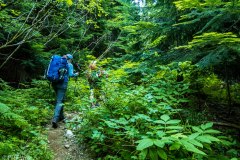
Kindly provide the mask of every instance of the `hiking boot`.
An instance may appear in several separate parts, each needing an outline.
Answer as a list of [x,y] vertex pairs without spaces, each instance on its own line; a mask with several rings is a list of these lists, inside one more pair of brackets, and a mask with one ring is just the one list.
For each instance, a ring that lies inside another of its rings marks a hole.
[[52,121],[52,126],[53,128],[57,128],[58,126],[56,121]]
[[63,118],[59,120],[59,122],[66,123],[67,118],[66,120],[66,118]]

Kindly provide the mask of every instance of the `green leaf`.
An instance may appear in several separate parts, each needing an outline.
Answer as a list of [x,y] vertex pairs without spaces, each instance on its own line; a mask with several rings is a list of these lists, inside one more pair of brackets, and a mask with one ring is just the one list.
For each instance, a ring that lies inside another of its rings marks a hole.
[[203,133],[203,130],[198,127],[194,126],[192,126],[192,129],[200,133]]
[[169,130],[164,133],[166,133],[170,134],[174,133],[178,133],[180,131],[178,130]]
[[189,138],[190,140],[194,139],[200,135],[200,133],[194,133],[190,135],[189,134]]
[[167,156],[166,152],[162,149],[158,149],[157,152],[157,153],[159,156],[161,158],[165,160],[167,160]]
[[177,124],[181,122],[181,120],[170,120],[165,123],[167,124]]
[[207,155],[205,153],[197,148],[192,144],[184,140],[181,140],[181,141],[183,145],[186,149],[187,150],[198,154],[205,155]]
[[207,137],[203,136],[198,136],[196,139],[202,142],[208,143],[212,143],[211,142],[208,138],[207,140]]
[[169,137],[177,138],[175,139],[183,138],[187,138],[187,136],[182,133],[176,133],[178,134],[173,134]]
[[66,0],[67,5],[70,6],[73,4],[72,0]]
[[232,143],[226,140],[221,140],[221,142],[223,145],[230,146],[232,145]]
[[183,129],[183,127],[179,126],[167,126],[166,129],[179,130]]
[[158,160],[158,154],[155,149],[149,149],[149,153],[151,160]]
[[145,160],[148,153],[148,149],[144,149],[144,151],[143,149],[139,155],[139,159],[141,160]]
[[212,129],[208,129],[210,130],[205,130],[204,133],[217,134],[222,133],[220,131]]
[[212,122],[208,122],[210,123],[202,124],[201,127],[204,131],[205,130],[212,127],[213,125],[213,123]]
[[119,128],[119,127],[116,123],[109,121],[105,120],[104,122],[106,123],[108,127],[113,128]]
[[203,148],[203,145],[199,142],[193,139],[191,140],[187,141],[194,145],[199,147]]
[[170,118],[168,115],[163,115],[160,117],[163,121],[167,122]]
[[155,139],[153,143],[157,146],[161,148],[163,148],[165,144],[163,141],[156,139]]
[[169,148],[169,150],[178,150],[181,146],[182,145],[176,142],[172,144]]
[[167,123],[162,120],[157,120],[153,122],[155,122],[156,123],[161,124],[165,124]]
[[215,141],[217,142],[221,141],[217,138],[210,135],[205,135],[203,136],[211,141]]
[[151,139],[143,139],[136,142],[139,143],[137,147],[137,150],[142,150],[151,146],[152,146],[154,141]]
[[156,135],[160,138],[166,135],[166,133],[162,131],[158,131],[157,130]]

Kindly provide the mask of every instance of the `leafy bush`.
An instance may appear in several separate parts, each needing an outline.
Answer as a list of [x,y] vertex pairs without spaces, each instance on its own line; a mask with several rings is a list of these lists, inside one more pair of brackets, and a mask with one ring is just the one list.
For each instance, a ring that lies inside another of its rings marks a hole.
[[2,81],[0,86],[3,86],[0,92],[0,127],[0,157],[3,159],[25,159],[23,158],[32,159],[52,159],[52,155],[48,148],[47,137],[43,131],[44,130],[42,126],[46,125],[50,117],[49,113],[50,105],[47,101],[47,95],[43,92],[47,86],[44,82],[36,81],[31,88],[25,89],[15,89],[8,87]]
[[[86,110],[83,118],[77,127],[79,129],[77,132],[80,140],[87,141],[90,145],[93,151],[95,151],[98,157],[105,157],[105,159],[169,159],[195,158],[202,159],[215,154],[215,148],[219,146],[227,146],[231,144],[226,137],[222,136],[220,131],[213,129],[213,123],[205,123],[199,126],[193,126],[184,122],[179,114],[183,105],[186,105],[189,101],[188,97],[192,92],[190,85],[191,72],[194,68],[191,64],[187,63],[172,64],[168,66],[159,66],[159,71],[154,74],[148,75],[141,79],[142,83],[141,86],[129,85],[129,79],[125,79],[134,71],[134,67],[130,65],[132,71],[123,69],[121,72],[111,72],[111,78],[107,81],[103,83],[103,90],[105,99],[102,103],[101,107],[90,110]],[[183,81],[177,80],[179,74],[183,75]]]

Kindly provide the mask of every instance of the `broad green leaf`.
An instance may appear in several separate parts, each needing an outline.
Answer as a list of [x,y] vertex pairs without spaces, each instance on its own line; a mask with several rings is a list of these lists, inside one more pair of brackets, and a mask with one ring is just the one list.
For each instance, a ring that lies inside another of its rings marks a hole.
[[209,123],[203,124],[201,125],[201,129],[205,130],[212,127],[213,125],[213,123],[211,122]]
[[118,120],[114,120],[114,122],[124,125],[128,124],[129,123],[125,118],[121,118]]
[[165,123],[167,124],[177,124],[181,122],[181,120],[170,120]]
[[204,144],[204,148],[208,149],[209,151],[213,151],[212,150],[211,144],[207,143],[209,144]]
[[139,143],[137,147],[137,150],[142,150],[151,146],[152,146],[154,141],[151,139],[143,139],[136,142]]
[[202,142],[208,143],[212,143],[211,142],[208,138],[207,140],[207,137],[203,136],[198,136],[196,139]]
[[181,141],[183,145],[186,149],[186,150],[196,153],[203,155],[207,155],[205,153],[197,148],[192,144],[184,140]]
[[178,133],[180,131],[178,130],[169,130],[164,133],[166,133],[170,134],[174,133]]
[[109,121],[105,120],[107,121],[103,121],[107,124],[108,127],[113,128],[119,128],[119,127],[116,123]]
[[73,3],[72,0],[66,0],[66,2],[70,7]]
[[144,149],[144,151],[143,149],[139,155],[139,159],[141,160],[145,160],[148,153],[148,149]]
[[155,149],[149,149],[149,153],[151,160],[158,160],[158,154]]
[[167,123],[162,120],[157,120],[153,122],[155,122],[156,123],[161,124],[165,124]]
[[179,126],[167,126],[166,129],[170,129],[177,130],[183,129],[183,127]]
[[158,131],[157,130],[156,135],[160,138],[166,135],[166,133],[162,131]]
[[161,141],[165,143],[166,144],[171,143],[176,140],[174,139],[176,138],[169,137],[162,137]]
[[177,139],[182,138],[187,138],[187,136],[182,133],[176,133],[178,134],[173,134],[170,136]]
[[167,122],[170,118],[168,115],[163,115],[160,117],[163,121]]
[[206,155],[206,153],[204,153],[204,152],[200,150],[195,147],[190,147],[192,148],[187,148],[187,150],[192,152],[197,153],[202,155]]
[[221,140],[221,143],[224,145],[229,146],[233,145],[231,144],[233,143],[226,140]]
[[162,149],[158,149],[157,152],[157,153],[159,156],[161,158],[165,160],[167,160],[167,156],[166,152]]
[[163,148],[165,144],[163,141],[156,139],[155,139],[153,143],[157,146],[161,148]]
[[204,135],[204,137],[205,137],[211,141],[217,141],[215,142],[221,141],[219,139],[210,135]]
[[178,150],[181,146],[182,145],[176,142],[172,144],[169,148],[169,150]]
[[194,145],[199,147],[203,148],[203,145],[199,142],[193,139],[191,140],[187,141]]
[[222,133],[220,131],[212,129],[208,129],[210,130],[205,130],[204,133],[217,134]]
[[192,129],[200,133],[204,132],[203,131],[203,130],[198,127],[194,126],[193,125]]
[[200,133],[194,133],[190,135],[189,134],[189,138],[190,140],[194,139],[200,135]]

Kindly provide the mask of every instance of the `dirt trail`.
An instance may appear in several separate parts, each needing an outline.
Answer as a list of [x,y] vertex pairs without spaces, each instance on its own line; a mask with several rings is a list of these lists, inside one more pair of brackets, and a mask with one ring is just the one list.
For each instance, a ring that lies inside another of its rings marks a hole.
[[53,151],[54,155],[54,160],[93,160],[87,151],[84,146],[80,146],[78,145],[76,140],[75,137],[70,137],[72,138],[66,137],[67,128],[66,130],[65,125],[64,123],[58,123],[59,127],[55,129],[51,127],[50,123],[47,128],[48,130],[48,138],[50,149]]

